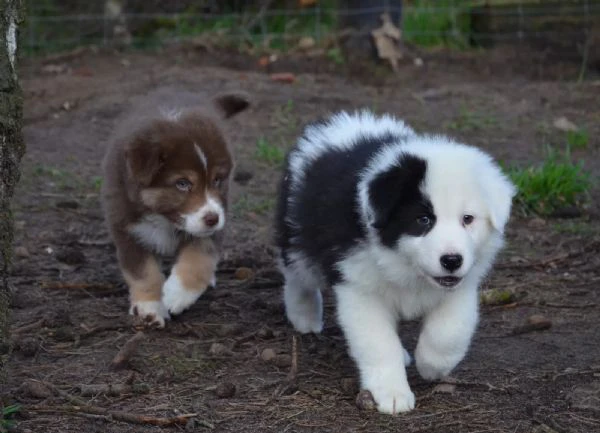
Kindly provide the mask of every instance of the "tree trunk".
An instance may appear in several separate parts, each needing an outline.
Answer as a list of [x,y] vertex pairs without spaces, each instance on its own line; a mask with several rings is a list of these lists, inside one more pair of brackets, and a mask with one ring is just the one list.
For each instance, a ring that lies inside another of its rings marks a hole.
[[13,228],[10,201],[19,177],[19,164],[25,149],[21,133],[22,119],[22,94],[18,84],[16,66],[18,31],[18,26],[21,22],[24,12],[24,6],[22,0],[1,0],[0,5],[0,384],[5,376],[5,368],[9,350],[8,335],[9,292],[8,283],[8,275],[12,254]]

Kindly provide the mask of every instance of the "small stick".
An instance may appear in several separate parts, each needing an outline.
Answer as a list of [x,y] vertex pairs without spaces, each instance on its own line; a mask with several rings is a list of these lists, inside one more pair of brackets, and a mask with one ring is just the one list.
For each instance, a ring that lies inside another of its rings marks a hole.
[[[173,417],[156,417],[120,411],[112,411],[101,407],[86,405],[61,405],[57,406],[41,405],[35,405],[31,406],[27,406],[27,409],[39,412],[61,413],[76,414],[74,415],[87,414],[105,416],[109,419],[136,424],[160,426],[186,425],[189,419],[197,416],[197,413],[185,414]],[[202,424],[213,428],[215,426],[207,422]]]
[[150,389],[148,385],[144,383],[140,383],[136,384],[83,384],[79,386],[81,396],[95,396],[101,394],[109,396],[119,396],[123,394],[141,394],[148,393]]
[[145,337],[145,334],[141,330],[128,340],[117,354],[113,359],[111,363],[111,370],[119,370],[125,368],[128,364],[131,358],[134,354],[138,346]]
[[24,325],[18,328],[11,330],[12,335],[32,330],[33,329],[37,328],[43,325],[45,321],[45,319],[41,319],[37,321],[29,324],[28,325]]
[[292,337],[292,354],[290,371],[289,371],[287,379],[291,382],[295,380],[297,376],[298,370],[298,359],[297,340],[297,336],[294,334]]
[[115,288],[114,284],[98,283],[72,282],[42,282],[40,287],[44,289],[63,290],[75,289],[84,290],[88,290],[92,289],[99,290],[114,290]]

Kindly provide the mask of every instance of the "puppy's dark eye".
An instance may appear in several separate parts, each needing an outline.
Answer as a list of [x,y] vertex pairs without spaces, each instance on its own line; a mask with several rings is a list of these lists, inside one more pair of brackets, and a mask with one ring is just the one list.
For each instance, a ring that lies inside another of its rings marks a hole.
[[222,185],[223,179],[221,177],[217,177],[213,179],[213,186],[214,188],[218,188]]
[[432,221],[430,217],[425,215],[423,216],[417,217],[417,219],[416,220],[419,225],[423,226],[427,226],[431,225]]
[[176,188],[181,191],[184,192],[188,192],[190,191],[192,187],[192,183],[187,179],[183,178],[179,179],[175,182],[175,184]]
[[470,225],[474,220],[474,216],[472,215],[464,215],[463,218],[463,225]]

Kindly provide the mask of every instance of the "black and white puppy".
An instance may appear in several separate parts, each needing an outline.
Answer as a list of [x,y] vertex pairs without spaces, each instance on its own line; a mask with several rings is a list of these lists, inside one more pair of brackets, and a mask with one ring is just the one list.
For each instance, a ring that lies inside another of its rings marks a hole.
[[381,412],[394,413],[414,409],[415,398],[408,384],[405,369],[411,359],[397,335],[397,320],[425,317],[415,354],[417,370],[426,379],[433,380],[447,375],[465,356],[478,320],[478,287],[503,243],[503,231],[509,217],[514,188],[488,154],[441,136],[419,135],[401,121],[389,116],[378,117],[365,111],[356,114],[339,113],[324,121],[308,126],[288,157],[278,205],[276,236],[285,281],[284,294],[287,316],[299,333],[320,332],[323,326],[321,288],[332,287],[336,295],[338,320],[360,372],[362,388],[370,390]]

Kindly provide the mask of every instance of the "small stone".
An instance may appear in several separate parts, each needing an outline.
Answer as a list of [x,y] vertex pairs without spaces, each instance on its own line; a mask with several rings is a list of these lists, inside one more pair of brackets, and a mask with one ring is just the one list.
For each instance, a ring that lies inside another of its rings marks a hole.
[[362,390],[357,394],[356,401],[356,406],[361,410],[367,410],[369,411],[376,410],[376,404],[372,395],[370,391],[366,390]]
[[253,277],[254,273],[251,268],[243,267],[239,267],[241,268],[237,268],[234,274],[234,278],[237,280],[244,281],[242,280],[247,280]]
[[257,331],[257,337],[263,339],[272,339],[274,336],[273,332],[271,329],[264,327]]
[[236,385],[230,382],[222,382],[217,385],[217,386],[215,390],[215,393],[218,398],[230,398],[234,396],[236,392]]
[[26,247],[22,246],[19,246],[14,249],[14,253],[17,258],[26,258],[30,257],[30,254]]
[[39,349],[39,343],[37,339],[32,337],[25,337],[17,342],[16,348],[23,356],[27,357],[31,357],[35,356]]
[[76,201],[72,200],[64,200],[66,201],[61,201],[57,202],[55,206],[58,208],[65,209],[78,209],[80,204]]
[[235,172],[233,180],[237,183],[243,185],[247,184],[253,177],[253,173],[247,170],[239,169]]
[[285,368],[290,366],[292,362],[292,358],[291,355],[285,354],[279,354],[281,355],[276,355],[273,362],[276,366],[281,368]]
[[352,377],[348,378],[342,378],[340,382],[340,384],[342,391],[346,394],[351,395],[355,395],[359,392],[359,388],[358,383],[356,379]]
[[422,67],[424,65],[424,61],[422,60],[423,59],[418,57],[414,59],[414,65],[417,67]]
[[315,39],[309,36],[301,37],[298,43],[298,49],[302,50],[304,51],[309,50],[315,47],[316,43]]
[[565,132],[572,131],[577,131],[579,128],[572,122],[565,117],[564,116],[558,118],[554,120],[553,125],[555,128]]
[[512,335],[518,335],[536,331],[548,330],[552,326],[552,322],[548,319],[541,315],[536,315],[531,316],[527,319],[525,324],[520,326],[515,327],[512,331]]
[[435,394],[454,394],[456,390],[456,385],[449,383],[440,383],[434,387],[433,392]]
[[271,348],[265,348],[261,353],[261,359],[266,362],[270,362],[274,360],[277,356],[275,350]]
[[221,343],[214,343],[210,346],[209,353],[214,356],[219,356],[223,355],[230,354],[230,349],[225,345]]
[[36,380],[26,379],[19,388],[19,393],[24,396],[29,397],[43,399],[50,397],[53,395],[52,391],[45,385],[41,382]]
[[534,314],[527,318],[527,324],[533,325],[537,327],[539,328],[537,329],[547,329],[551,327],[552,323],[551,321],[544,316],[540,314]]
[[56,257],[57,260],[66,264],[71,265],[79,265],[84,264],[86,260],[85,256],[81,250],[73,249],[60,250],[62,251],[57,252]]

